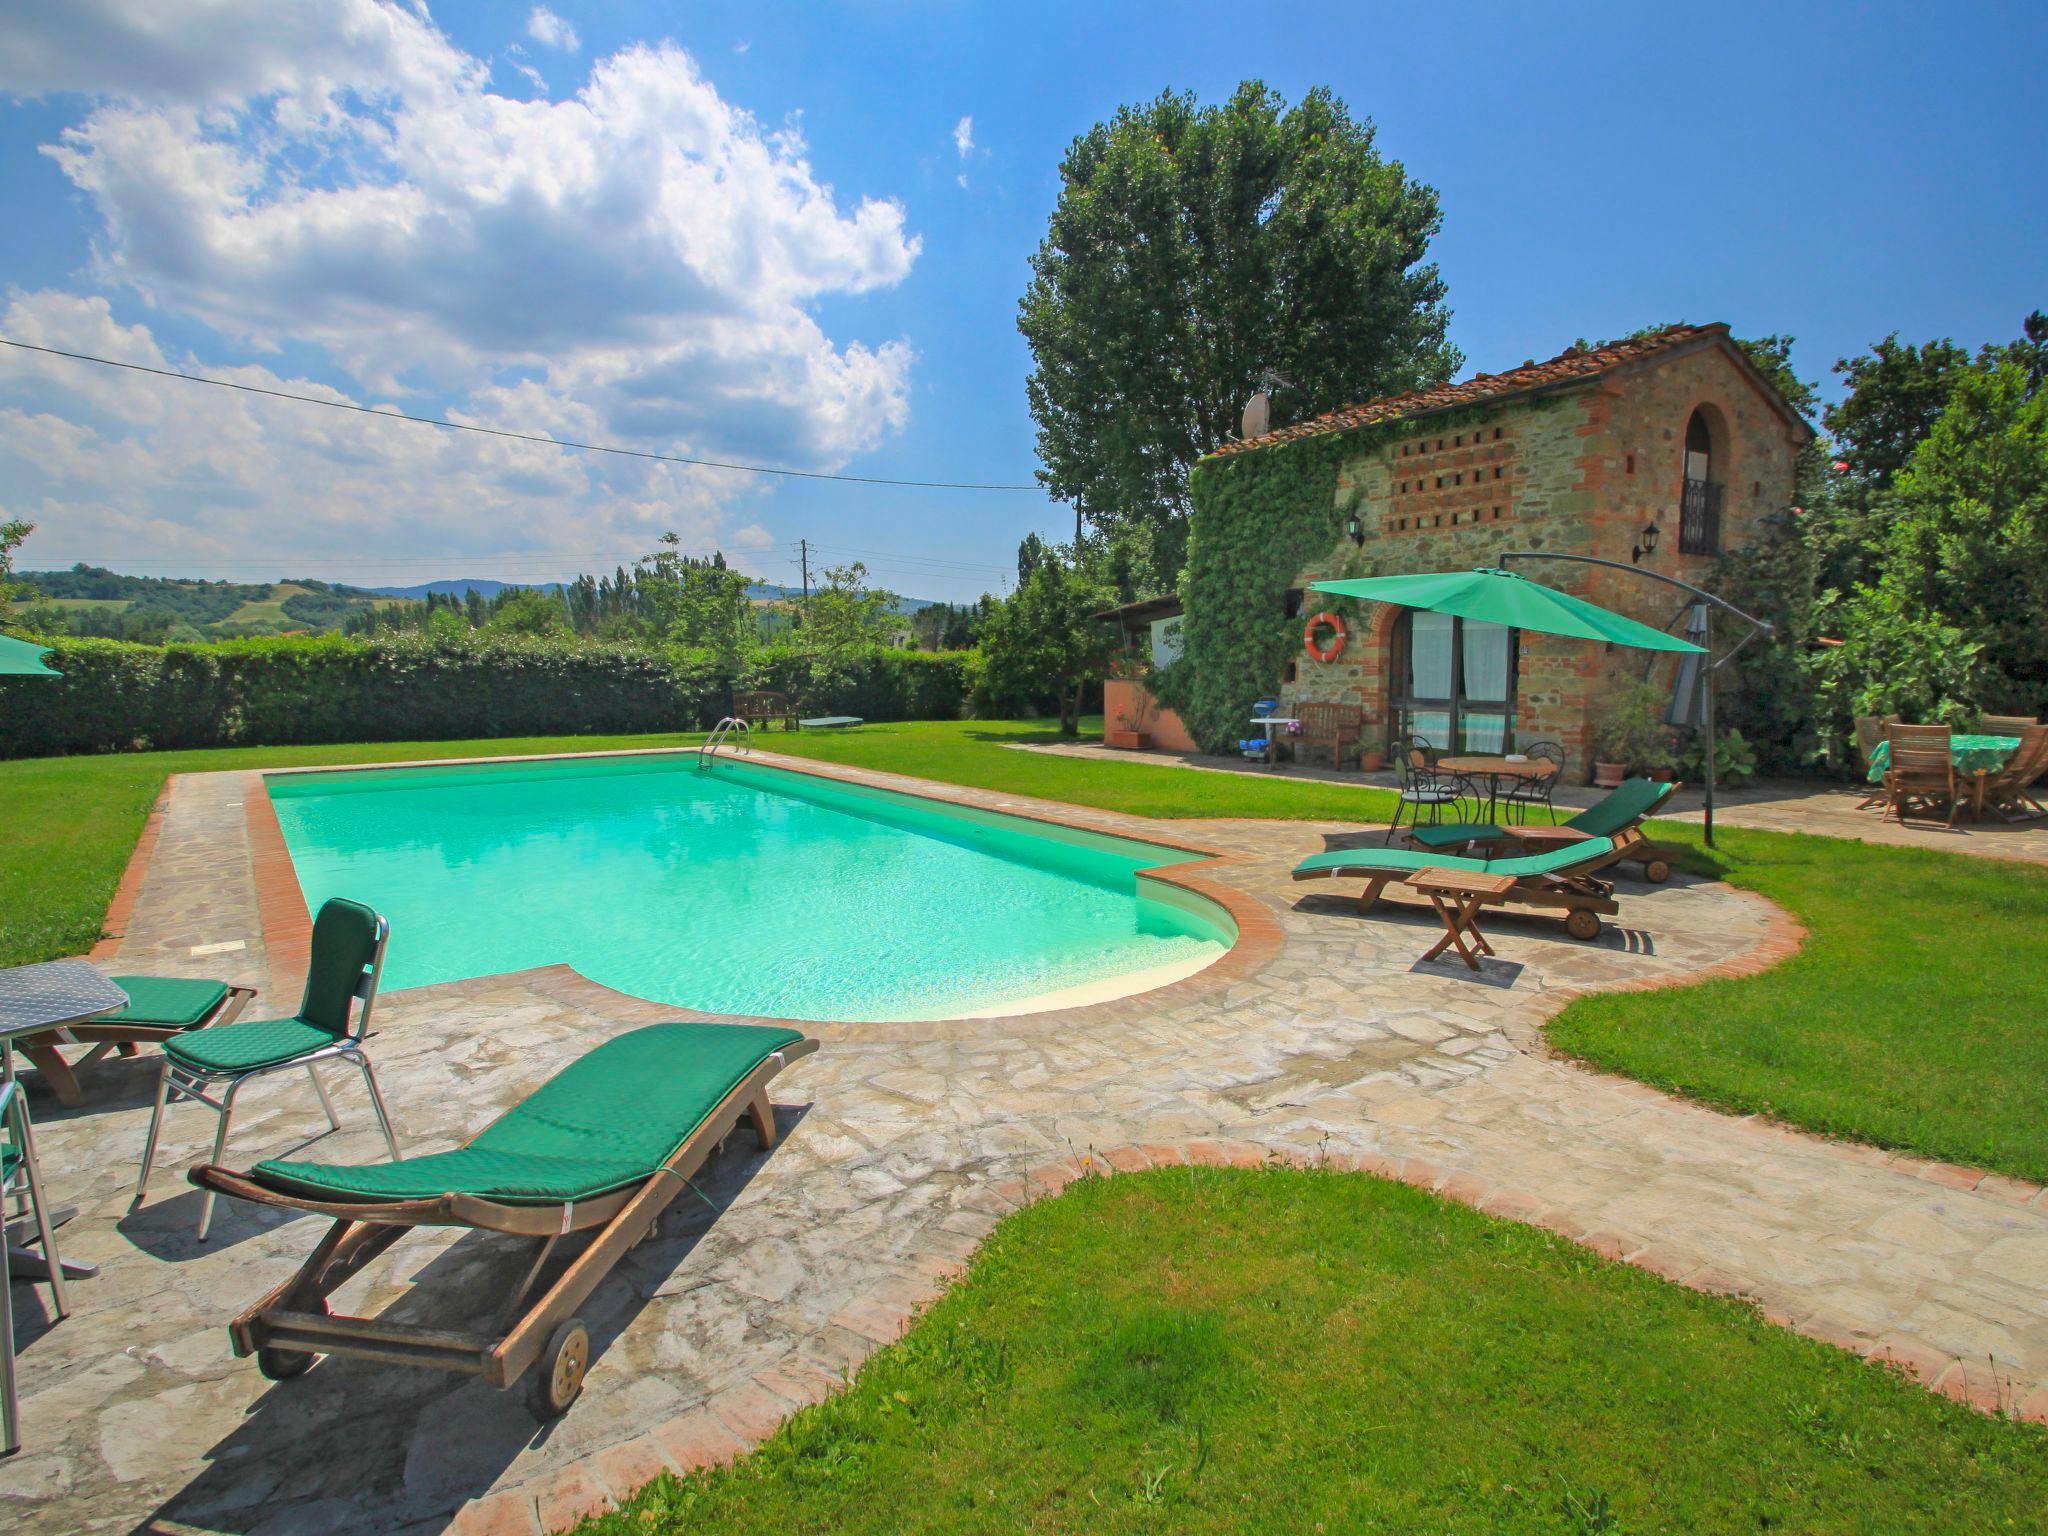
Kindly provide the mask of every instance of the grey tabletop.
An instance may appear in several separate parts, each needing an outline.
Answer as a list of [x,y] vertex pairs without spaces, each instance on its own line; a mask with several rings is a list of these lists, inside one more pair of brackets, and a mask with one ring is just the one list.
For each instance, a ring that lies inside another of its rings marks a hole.
[[11,1036],[85,1019],[127,1006],[129,996],[86,961],[55,961],[0,970],[0,1036]]

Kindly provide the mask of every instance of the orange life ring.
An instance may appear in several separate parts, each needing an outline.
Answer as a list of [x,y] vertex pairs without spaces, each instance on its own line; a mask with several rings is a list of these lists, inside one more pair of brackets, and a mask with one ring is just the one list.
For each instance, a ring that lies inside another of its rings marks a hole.
[[[1348,639],[1348,631],[1342,619],[1334,613],[1323,611],[1315,614],[1307,622],[1304,632],[1304,645],[1310,655],[1322,663],[1332,661],[1342,654]],[[1316,637],[1318,628],[1328,627],[1333,632],[1327,644],[1319,644]]]

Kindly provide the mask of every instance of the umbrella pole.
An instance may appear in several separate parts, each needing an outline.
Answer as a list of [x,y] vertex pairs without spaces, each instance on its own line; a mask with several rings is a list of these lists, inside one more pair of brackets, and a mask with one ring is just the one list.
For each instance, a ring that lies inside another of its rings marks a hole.
[[1705,626],[1706,655],[1699,670],[1702,695],[1701,715],[1704,740],[1704,840],[1707,847],[1714,847],[1714,827],[1716,779],[1716,744],[1714,706],[1715,702],[1712,628],[1712,608],[1702,604]]

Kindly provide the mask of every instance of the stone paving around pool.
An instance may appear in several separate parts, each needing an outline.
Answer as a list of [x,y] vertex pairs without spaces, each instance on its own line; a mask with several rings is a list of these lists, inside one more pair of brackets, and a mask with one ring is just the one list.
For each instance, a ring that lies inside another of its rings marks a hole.
[[[680,1202],[585,1307],[597,1354],[582,1399],[553,1427],[537,1428],[521,1395],[437,1372],[335,1359],[278,1386],[229,1351],[226,1320],[298,1265],[323,1224],[224,1201],[211,1243],[194,1242],[198,1196],[176,1172],[206,1153],[212,1116],[173,1109],[150,1205],[126,1210],[155,1080],[155,1056],[101,1065],[78,1111],[35,1098],[48,1186],[82,1213],[62,1234],[65,1251],[104,1267],[72,1287],[73,1316],[51,1327],[45,1290],[16,1286],[26,1447],[0,1469],[0,1524],[20,1530],[302,1532],[557,1530],[660,1472],[728,1458],[836,1384],[932,1298],[1003,1214],[1081,1172],[1170,1160],[1322,1159],[1420,1183],[1502,1214],[1539,1222],[1694,1286],[1748,1294],[1777,1319],[1861,1352],[1887,1354],[1945,1391],[2048,1417],[2048,1199],[2038,1187],[1729,1118],[1544,1057],[1537,1026],[1576,992],[1755,971],[1796,948],[1797,928],[1761,899],[1712,883],[1622,884],[1622,916],[1596,944],[1571,942],[1554,921],[1493,916],[1486,929],[1499,954],[1483,976],[1415,960],[1439,929],[1425,910],[1393,907],[1362,921],[1336,888],[1290,882],[1294,861],[1357,828],[1274,822],[1163,823],[846,770],[842,776],[1219,851],[1184,871],[1229,893],[1248,941],[1213,972],[1138,997],[1034,1016],[915,1025],[814,1026],[825,1046],[776,1081],[783,1144],[765,1157],[742,1128],[700,1181],[710,1201]],[[555,967],[385,995],[369,1048],[408,1151],[454,1146],[593,1042],[679,1010],[629,998]],[[247,773],[178,778],[114,913],[119,970],[234,976],[266,987],[256,1009],[295,1007],[305,944]],[[525,1250],[505,1239],[424,1231],[407,1237],[341,1294],[350,1311],[482,1328],[519,1273]],[[342,1131],[328,1135],[309,1085],[285,1075],[246,1094],[228,1160],[238,1165],[311,1143],[322,1158],[370,1161],[382,1152],[358,1082],[335,1073]],[[243,950],[193,957],[192,948],[240,941]]]

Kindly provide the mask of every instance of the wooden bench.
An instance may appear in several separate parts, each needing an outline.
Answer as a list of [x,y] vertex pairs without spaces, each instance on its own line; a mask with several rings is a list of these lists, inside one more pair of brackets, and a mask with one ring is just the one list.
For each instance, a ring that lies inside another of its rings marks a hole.
[[1295,739],[1298,758],[1304,756],[1307,748],[1326,747],[1332,753],[1332,766],[1342,768],[1346,760],[1347,740],[1355,754],[1363,729],[1363,711],[1360,705],[1331,702],[1300,703],[1294,713],[1301,723],[1300,733]]
[[797,714],[788,696],[778,691],[759,690],[734,693],[732,713],[752,727],[759,726],[764,728],[771,720],[780,720],[787,731],[797,729]]

